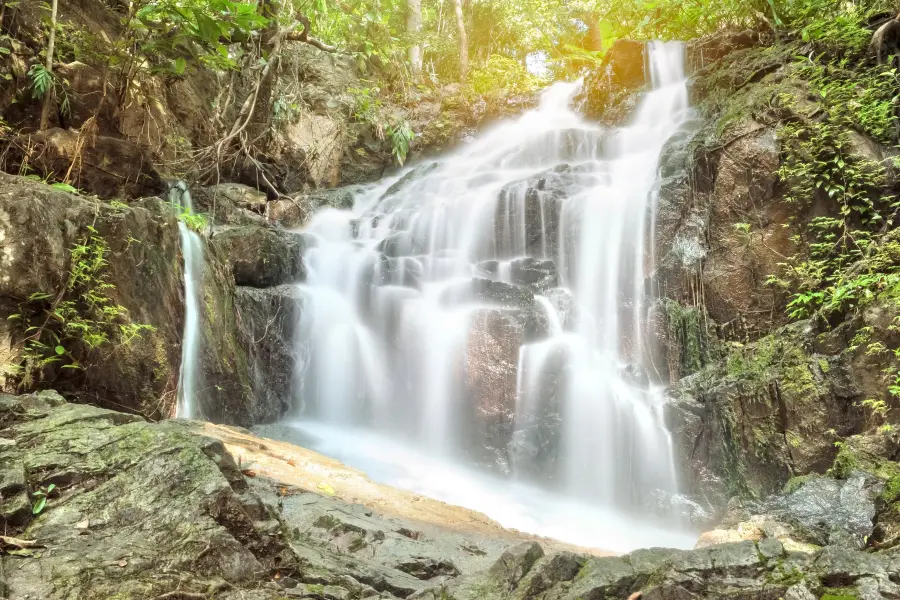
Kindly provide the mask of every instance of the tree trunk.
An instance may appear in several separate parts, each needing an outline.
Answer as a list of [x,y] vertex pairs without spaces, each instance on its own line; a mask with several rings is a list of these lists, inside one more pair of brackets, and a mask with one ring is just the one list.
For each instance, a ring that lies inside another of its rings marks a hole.
[[468,54],[468,44],[465,26],[463,8],[463,0],[454,0],[455,6],[457,25],[459,37],[460,71],[460,75],[461,81],[465,82],[467,78],[469,65]]
[[419,36],[422,28],[422,23],[421,0],[408,0],[407,27],[407,31],[414,43],[409,47],[409,60],[412,72],[416,81],[421,80],[422,68],[422,48],[419,40]]
[[[58,0],[53,0],[51,12],[51,27],[46,52],[46,60],[45,69],[51,76],[53,71],[53,62],[55,41],[57,24]],[[49,125],[49,120],[50,108],[54,92],[55,83],[51,81],[50,85],[44,94],[40,125],[40,130],[43,131],[47,129]]]

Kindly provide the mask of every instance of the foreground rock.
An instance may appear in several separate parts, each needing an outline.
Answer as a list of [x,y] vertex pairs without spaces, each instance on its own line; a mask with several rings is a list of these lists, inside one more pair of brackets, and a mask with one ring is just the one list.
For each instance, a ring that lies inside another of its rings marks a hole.
[[[895,574],[900,570],[900,550],[872,554],[834,545],[812,552],[790,552],[777,540],[746,541],[687,551],[648,549],[617,557],[591,556],[502,529],[481,515],[378,485],[338,463],[295,446],[258,438],[237,429],[191,422],[146,423],[138,417],[66,402],[53,391],[30,396],[0,396],[0,517],[5,532],[0,559],[0,590],[8,598],[207,598],[269,600],[291,598],[326,600],[365,598],[572,600],[622,598],[640,588],[650,599],[731,598],[896,598],[900,593]],[[52,483],[55,487],[41,511],[31,507]]]

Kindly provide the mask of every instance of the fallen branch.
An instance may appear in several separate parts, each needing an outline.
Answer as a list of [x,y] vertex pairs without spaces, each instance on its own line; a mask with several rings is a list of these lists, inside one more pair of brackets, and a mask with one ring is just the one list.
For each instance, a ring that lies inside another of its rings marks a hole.
[[27,540],[6,536],[0,536],[0,544],[3,548],[12,547],[20,549],[27,549],[37,547],[43,547],[34,540]]

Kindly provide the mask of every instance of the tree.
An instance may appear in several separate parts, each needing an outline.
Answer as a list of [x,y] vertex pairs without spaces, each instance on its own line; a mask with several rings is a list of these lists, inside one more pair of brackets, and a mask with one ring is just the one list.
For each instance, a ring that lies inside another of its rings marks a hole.
[[459,56],[460,76],[461,82],[467,79],[469,66],[468,62],[468,44],[463,9],[463,0],[454,0],[459,40]]
[[419,38],[422,28],[422,0],[408,0],[407,13],[407,32],[412,38],[413,42],[409,49],[409,60],[412,72],[417,81],[421,78],[423,57],[422,59],[422,48],[420,44]]
[[[52,77],[55,40],[57,26],[58,0],[52,0],[51,15],[51,25],[46,52],[46,60],[45,69],[48,75]],[[40,124],[40,130],[43,131],[47,129],[49,125],[49,117],[54,85],[49,85],[44,93]]]

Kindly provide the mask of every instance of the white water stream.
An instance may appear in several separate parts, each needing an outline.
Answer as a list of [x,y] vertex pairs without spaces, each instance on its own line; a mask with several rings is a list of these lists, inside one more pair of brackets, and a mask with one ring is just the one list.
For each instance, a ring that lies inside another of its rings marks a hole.
[[[389,181],[359,193],[352,211],[326,209],[315,215],[307,230],[316,242],[306,254],[308,277],[302,289],[296,380],[299,427],[315,434],[321,449],[402,486],[482,511],[504,524],[580,544],[618,550],[644,545],[691,545],[692,537],[643,525],[634,508],[655,491],[677,492],[670,437],[661,420],[661,393],[624,375],[641,362],[644,285],[652,256],[652,230],[658,163],[664,144],[689,115],[681,44],[651,45],[648,62],[653,89],[644,96],[629,126],[609,130],[585,121],[569,107],[581,84],[557,84],[546,91],[535,109],[484,134],[431,169],[423,169],[398,189]],[[486,478],[463,466],[474,456],[512,474],[506,480]],[[182,388],[194,385],[185,368]],[[352,426],[365,433],[346,435]]]
[[[176,418],[197,418],[201,416],[197,410],[197,396],[200,373],[199,362],[200,340],[199,336],[203,270],[204,265],[203,246],[200,236],[180,220],[178,224],[184,265],[185,307],[185,319],[182,343],[182,355],[177,392]],[[193,205],[190,192],[182,181],[170,189],[169,200],[173,205],[189,213],[193,212]]]

